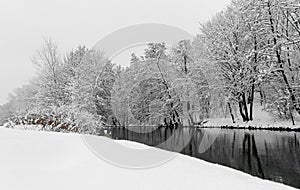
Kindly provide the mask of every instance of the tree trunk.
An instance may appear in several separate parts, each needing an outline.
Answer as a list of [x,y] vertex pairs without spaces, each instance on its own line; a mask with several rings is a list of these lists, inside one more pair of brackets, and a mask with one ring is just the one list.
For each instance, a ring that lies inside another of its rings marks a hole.
[[249,117],[250,121],[253,121],[253,106],[254,102],[255,88],[255,79],[256,69],[258,61],[257,44],[257,39],[255,34],[254,39],[254,52],[255,50],[254,59],[254,65],[252,65],[253,70],[252,73],[253,71],[252,85],[250,97],[250,115]]
[[249,121],[248,108],[247,107],[246,96],[244,92],[242,96],[243,101],[242,102],[245,113],[244,116],[245,114],[245,121],[248,122]]
[[228,101],[228,105],[231,117],[233,123],[235,123],[235,120],[232,110],[230,103]]
[[264,94],[261,86],[260,89],[260,105],[263,106],[264,100]]
[[292,111],[290,107],[289,109],[290,115],[292,122],[293,125],[295,125],[294,117]]
[[249,120],[252,121],[253,121],[253,110],[254,100],[255,90],[255,86],[253,83],[252,86],[250,98],[250,111]]
[[246,121],[246,117],[244,113],[243,112],[243,104],[240,100],[239,105],[239,111],[242,118],[244,122]]

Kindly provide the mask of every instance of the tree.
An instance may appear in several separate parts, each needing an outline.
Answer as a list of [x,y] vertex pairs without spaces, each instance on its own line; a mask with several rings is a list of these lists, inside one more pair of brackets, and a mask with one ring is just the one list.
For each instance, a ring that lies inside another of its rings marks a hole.
[[64,82],[64,78],[62,74],[62,65],[63,63],[60,57],[60,54],[58,50],[57,46],[50,38],[48,39],[45,38],[43,47],[39,50],[35,54],[32,59],[32,61],[37,68],[38,74],[37,81],[36,79],[35,84],[39,90],[38,93],[38,100],[37,98],[38,103],[41,107],[41,109],[46,108],[50,106],[54,106],[58,107],[63,105],[65,102],[65,95],[66,85]]
[[[259,10],[259,19],[257,22],[261,31],[260,38],[263,38],[265,42],[265,46],[261,50],[265,56],[265,62],[268,73],[266,78],[269,79],[279,77],[281,80],[275,80],[270,84],[275,86],[279,85],[285,92],[277,97],[275,102],[281,101],[285,102],[285,107],[291,107],[287,110],[296,110],[300,115],[299,92],[298,84],[295,85],[295,77],[299,71],[297,68],[298,62],[294,57],[298,54],[299,48],[299,42],[297,38],[298,33],[297,31],[298,25],[295,19],[297,17],[299,10],[299,4],[295,1],[288,1],[280,0],[282,1],[269,0],[267,1],[253,1],[251,5],[254,10]],[[286,94],[289,98],[285,98]],[[292,112],[290,114],[292,117]]]
[[172,85],[177,88],[177,93],[180,94],[180,99],[187,106],[183,106],[187,114],[185,119],[187,119],[189,124],[195,124],[197,120],[202,120],[209,117],[209,90],[207,81],[202,71],[201,66],[194,61],[192,45],[189,40],[182,40],[176,45],[172,48],[170,58],[176,67],[178,67],[177,76],[176,75],[177,81]]
[[224,89],[227,93],[228,100],[233,101],[238,104],[241,115],[244,121],[248,121],[253,118],[249,117],[247,102],[248,104],[247,97],[250,91],[254,92],[254,87],[250,88],[251,84],[255,84],[255,77],[251,77],[256,74],[253,70],[252,64],[249,58],[251,53],[251,41],[248,36],[248,31],[241,19],[242,17],[240,12],[232,6],[225,11],[216,15],[213,19],[206,23],[201,25],[201,32],[198,36],[199,40],[203,42],[204,48],[208,48],[207,54],[208,58],[214,62],[215,66],[219,68],[219,72],[224,82]]
[[72,82],[73,89],[71,93],[72,93],[72,103],[71,105],[74,117],[76,121],[81,128],[81,131],[86,131],[94,133],[97,129],[102,127],[104,122],[105,122],[110,114],[110,105],[111,91],[114,79],[114,73],[112,69],[113,66],[110,61],[106,58],[102,52],[96,51],[88,51],[82,61],[82,64],[75,68],[76,76]]

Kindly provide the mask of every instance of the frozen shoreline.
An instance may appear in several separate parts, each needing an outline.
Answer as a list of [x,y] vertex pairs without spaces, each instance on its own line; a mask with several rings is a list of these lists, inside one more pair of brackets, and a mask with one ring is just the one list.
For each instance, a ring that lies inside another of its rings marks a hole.
[[240,129],[245,128],[252,127],[257,129],[261,128],[266,129],[270,128],[268,129],[274,128],[276,131],[276,128],[280,128],[284,129],[285,128],[296,129],[300,128],[300,119],[299,117],[295,117],[295,125],[292,124],[292,121],[285,120],[281,120],[273,116],[273,117],[267,112],[262,109],[264,108],[257,103],[254,103],[254,106],[253,121],[245,122],[242,121],[240,116],[235,116],[235,123],[233,123],[231,118],[214,118],[208,119],[208,122],[204,124],[204,127],[208,127],[213,126],[213,127],[242,128]]
[[[105,189],[193,189],[290,189],[294,188],[281,184],[257,178],[241,172],[232,169],[179,154],[172,160],[158,167],[139,170],[122,168],[109,164],[93,154],[86,146],[82,140],[80,135],[74,134],[65,134],[59,133],[16,130],[0,128],[0,149],[1,153],[0,162],[0,189],[18,190],[49,189]],[[116,141],[120,144],[129,147],[141,149],[146,148],[153,148],[138,143],[126,141]],[[111,141],[113,140],[103,137],[94,137],[106,141]],[[162,154],[168,151],[161,151]]]
[[238,129],[253,129],[272,130],[287,130],[296,131],[300,130],[300,122],[299,122],[294,125],[292,125],[290,121],[281,121],[275,120],[271,121],[269,120],[256,120],[247,122],[243,122],[239,120],[237,120],[234,124],[229,118],[225,118],[223,119],[211,119],[206,123],[203,126],[203,128],[211,128],[209,127],[215,128],[219,128]]

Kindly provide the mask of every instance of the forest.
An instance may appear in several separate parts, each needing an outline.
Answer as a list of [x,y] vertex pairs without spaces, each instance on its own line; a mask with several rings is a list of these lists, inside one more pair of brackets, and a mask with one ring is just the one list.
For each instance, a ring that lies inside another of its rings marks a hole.
[[282,120],[287,120],[295,125],[297,118],[300,114],[300,3],[296,0],[234,0],[227,8],[213,16],[210,20],[199,25],[199,30],[192,41],[184,39],[176,44],[167,45],[163,42],[152,42],[147,45],[143,55],[137,55],[133,52],[130,59],[130,67],[121,67],[122,63],[114,63],[100,50],[90,49],[82,45],[67,53],[59,52],[57,44],[50,38],[45,38],[42,46],[32,57],[32,62],[36,69],[36,76],[26,85],[17,89],[10,94],[8,102],[0,107],[0,125],[40,125],[43,130],[73,132],[95,134],[105,126],[160,126],[171,127],[200,125],[211,118],[229,117],[234,124],[239,117],[244,123],[255,120],[254,114],[255,108],[254,104],[256,100],[272,117]]

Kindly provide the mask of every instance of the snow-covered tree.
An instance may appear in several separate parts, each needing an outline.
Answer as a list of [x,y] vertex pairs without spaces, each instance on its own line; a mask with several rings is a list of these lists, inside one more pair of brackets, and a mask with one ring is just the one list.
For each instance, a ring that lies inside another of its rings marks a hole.
[[82,131],[93,132],[103,125],[103,122],[105,122],[110,114],[111,110],[110,102],[111,96],[111,90],[113,85],[114,79],[113,65],[111,63],[104,55],[102,52],[89,50],[85,55],[83,59],[81,64],[75,68],[76,75],[72,81],[72,95],[71,112],[73,112],[74,117]]
[[218,68],[218,72],[224,83],[224,89],[227,94],[227,99],[231,102],[238,104],[241,115],[244,121],[248,121],[252,119],[252,115],[248,111],[248,106],[249,92],[253,91],[251,87],[255,82],[253,67],[251,63],[251,39],[249,36],[249,31],[243,21],[242,16],[238,9],[234,6],[229,6],[227,10],[218,14],[206,23],[202,24],[200,29],[201,33],[197,36],[198,40],[202,41],[203,47],[207,49],[206,54],[207,58],[212,61],[214,65]]
[[47,108],[50,106],[56,106],[58,107],[64,105],[66,101],[65,99],[66,91],[66,86],[65,79],[62,73],[63,72],[62,68],[63,62],[61,58],[56,44],[50,39],[44,39],[44,44],[41,49],[37,51],[35,55],[33,56],[32,61],[36,67],[38,72],[37,80],[34,82],[37,87],[38,91],[37,97],[38,105],[41,106],[40,109]]

